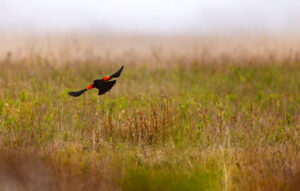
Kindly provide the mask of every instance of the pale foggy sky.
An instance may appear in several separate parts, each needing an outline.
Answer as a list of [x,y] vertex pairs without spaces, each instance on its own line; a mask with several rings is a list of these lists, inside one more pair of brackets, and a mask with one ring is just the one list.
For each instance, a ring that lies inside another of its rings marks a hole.
[[0,0],[0,31],[17,31],[46,32],[52,31],[56,32],[71,31],[80,32],[95,31],[99,32],[104,31],[121,32],[154,33],[184,33],[188,32],[199,33],[227,33],[239,31],[244,32],[255,32],[260,31],[277,33],[291,31],[300,31],[300,1],[296,0],[200,0],[111,0],[105,1],[101,0]]

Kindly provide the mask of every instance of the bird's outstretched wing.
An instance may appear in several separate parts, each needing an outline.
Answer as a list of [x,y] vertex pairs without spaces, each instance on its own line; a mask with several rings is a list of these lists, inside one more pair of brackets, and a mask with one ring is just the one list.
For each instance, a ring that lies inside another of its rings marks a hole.
[[115,85],[116,81],[114,79],[113,81],[109,81],[101,83],[99,87],[99,91],[98,95],[101,95],[106,93],[107,92]]
[[94,80],[93,84],[89,85],[86,89],[80,90],[78,91],[68,92],[69,95],[75,97],[79,96],[85,92],[86,91],[90,89],[95,88],[99,89],[99,91],[98,95],[102,95],[109,91],[115,84],[116,82],[115,80],[111,81],[109,81],[110,79],[119,77],[124,67],[123,65],[119,70],[110,76],[106,76],[106,77],[102,79]]
[[108,77],[110,77],[111,80],[111,78],[115,78],[119,77],[124,67],[123,65],[118,71]]
[[69,95],[75,97],[77,97],[84,93],[84,92],[88,90],[86,89],[84,89],[82,90],[70,92],[68,92]]

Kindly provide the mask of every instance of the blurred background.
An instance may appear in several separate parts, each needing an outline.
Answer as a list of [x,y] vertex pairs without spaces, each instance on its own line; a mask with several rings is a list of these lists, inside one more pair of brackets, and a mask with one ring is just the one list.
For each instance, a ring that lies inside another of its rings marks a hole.
[[216,0],[167,0],[163,1],[155,0],[148,1],[132,0],[123,1],[119,0],[102,1],[90,0],[83,1],[75,0],[28,0],[24,1],[10,0],[0,0],[0,56],[7,56],[7,52],[12,52],[14,58],[21,58],[27,55],[38,54],[45,57],[53,58],[64,50],[64,55],[69,59],[76,57],[87,58],[109,55],[115,58],[152,56],[158,52],[162,56],[169,56],[188,57],[206,54],[207,60],[232,57],[226,60],[220,60],[220,62],[233,62],[239,55],[247,58],[264,56],[285,58],[294,56],[298,60],[298,50],[300,26],[300,2],[295,0],[266,0],[262,1],[246,0],[242,1],[236,0],[228,0],[224,1]]
[[300,19],[300,2],[296,0],[265,0],[261,1],[247,0],[242,1],[238,0],[167,0],[163,1],[157,0],[129,0],[125,1],[119,0],[112,0],[108,1],[98,0],[88,0],[84,1],[76,0],[40,0],[42,1],[32,0],[21,1],[15,0],[0,0],[0,30],[6,32],[16,32],[21,33],[32,32],[36,33],[63,32],[84,32],[107,33],[126,33],[159,34],[163,33],[180,34],[209,34],[248,33],[252,34],[264,32],[269,33],[275,33],[298,32],[300,29],[299,17]]

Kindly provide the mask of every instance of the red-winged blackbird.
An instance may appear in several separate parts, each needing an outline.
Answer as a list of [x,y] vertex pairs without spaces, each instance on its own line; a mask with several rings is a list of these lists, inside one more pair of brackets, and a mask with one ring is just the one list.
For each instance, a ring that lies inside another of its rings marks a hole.
[[89,85],[87,88],[77,91],[67,93],[71,96],[75,97],[79,96],[84,93],[84,92],[93,88],[95,88],[99,89],[99,91],[98,95],[101,95],[106,93],[107,92],[115,85],[116,81],[117,80],[109,81],[113,78],[115,78],[119,77],[124,67],[123,65],[117,72],[109,76],[108,75],[101,79],[94,80],[93,84]]

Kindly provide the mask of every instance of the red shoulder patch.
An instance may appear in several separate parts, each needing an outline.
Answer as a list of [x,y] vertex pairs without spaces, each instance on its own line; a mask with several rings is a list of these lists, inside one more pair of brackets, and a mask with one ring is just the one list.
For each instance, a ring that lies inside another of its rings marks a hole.
[[104,77],[104,81],[106,81],[110,79],[110,75],[109,77],[108,75]]
[[88,90],[94,87],[93,85],[89,85],[86,89]]

